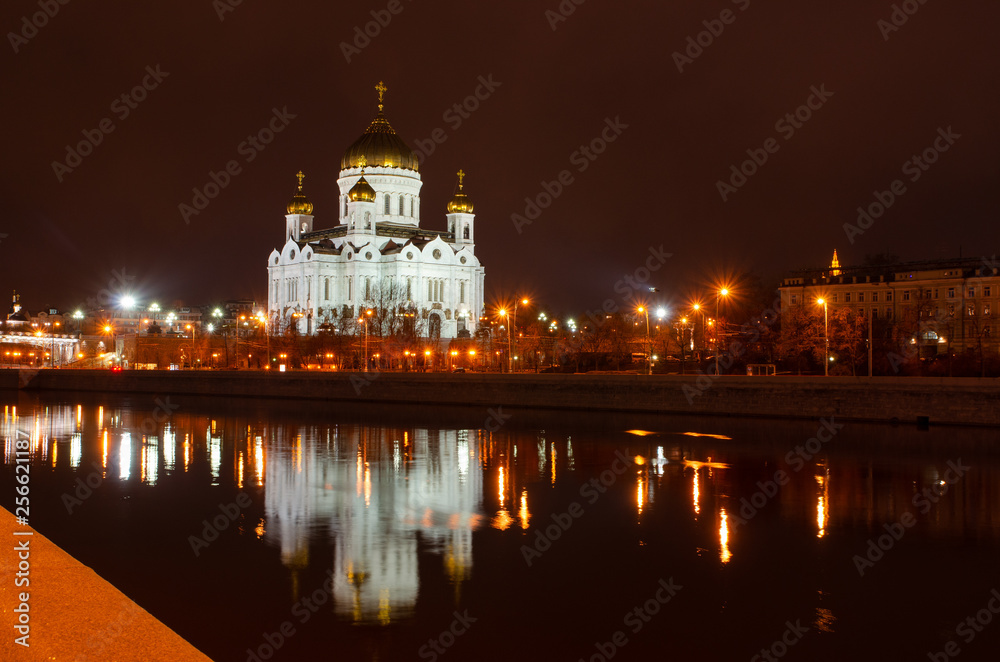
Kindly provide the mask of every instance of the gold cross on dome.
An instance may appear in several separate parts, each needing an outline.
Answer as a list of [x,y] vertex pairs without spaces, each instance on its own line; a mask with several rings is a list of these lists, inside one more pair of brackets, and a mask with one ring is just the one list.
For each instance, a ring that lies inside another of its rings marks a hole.
[[379,105],[378,103],[379,112],[383,110],[384,95],[388,88],[384,84],[381,80],[375,87],[378,94]]
[[462,189],[463,185],[464,178],[466,174],[464,171],[460,169],[457,174],[457,175],[459,179],[459,186],[460,190]]
[[362,170],[367,167],[367,160],[365,155],[362,155],[358,158],[357,163],[357,167],[360,167]]
[[302,171],[300,170],[297,174],[296,176],[298,180],[298,187],[299,191],[301,191],[303,187],[303,181],[305,176],[304,175]]

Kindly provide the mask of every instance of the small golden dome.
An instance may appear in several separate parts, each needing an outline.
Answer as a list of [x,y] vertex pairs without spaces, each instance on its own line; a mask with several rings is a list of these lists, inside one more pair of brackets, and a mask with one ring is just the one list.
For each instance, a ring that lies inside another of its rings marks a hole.
[[301,171],[297,174],[298,182],[298,187],[296,193],[286,207],[288,214],[313,215],[314,206],[303,193],[303,183],[304,175]]
[[374,202],[376,197],[376,192],[362,175],[356,184],[349,190],[348,195],[349,199],[353,202]]
[[463,182],[465,174],[461,169],[457,174],[459,179],[459,190],[448,204],[447,209],[448,213],[464,213],[469,214],[473,213],[474,207],[472,202],[463,191]]
[[348,148],[341,162],[341,170],[359,167],[363,158],[369,167],[388,167],[409,169],[415,171],[419,171],[419,160],[415,154],[396,133],[383,114],[384,93],[387,88],[380,82],[376,89],[379,93],[378,113],[363,135]]

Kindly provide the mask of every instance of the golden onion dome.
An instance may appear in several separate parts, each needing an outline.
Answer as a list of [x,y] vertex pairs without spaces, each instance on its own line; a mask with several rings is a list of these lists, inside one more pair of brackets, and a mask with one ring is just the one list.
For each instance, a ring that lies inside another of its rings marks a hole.
[[303,183],[304,175],[301,171],[297,173],[298,183],[298,187],[296,193],[286,207],[288,214],[313,215],[314,206],[303,193]]
[[383,114],[385,86],[381,82],[375,87],[379,94],[378,113],[363,135],[348,148],[341,162],[341,170],[360,167],[363,158],[368,167],[384,167],[401,168],[419,171],[419,161],[415,154],[397,134]]
[[349,200],[353,202],[375,202],[376,192],[362,175],[348,193]]
[[457,173],[459,180],[459,190],[448,204],[447,209],[448,213],[464,213],[469,214],[473,213],[474,207],[472,202],[463,191],[463,181],[466,174],[461,170]]

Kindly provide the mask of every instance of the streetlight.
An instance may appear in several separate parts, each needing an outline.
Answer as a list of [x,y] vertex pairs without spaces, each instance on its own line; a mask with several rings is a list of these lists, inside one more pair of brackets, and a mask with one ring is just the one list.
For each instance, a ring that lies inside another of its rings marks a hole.
[[829,377],[828,369],[829,359],[830,361],[829,352],[828,325],[828,305],[825,298],[817,298],[817,304],[822,305],[824,310],[824,343],[825,347],[824,360],[824,376]]
[[719,303],[722,297],[728,296],[729,290],[724,287],[717,292],[717,302],[715,336],[715,364],[716,370],[715,374],[719,376],[719,331],[720,327],[719,320]]
[[268,326],[268,319],[263,311],[258,311],[257,318],[259,322],[263,325],[266,337],[267,353],[266,367],[269,369],[271,364],[270,351],[270,336]]
[[506,309],[501,308],[498,312],[498,315],[504,317],[507,323],[508,329],[508,372],[512,372],[512,358],[511,360],[512,353],[511,346],[510,324],[510,320]]
[[646,327],[646,353],[648,369],[648,374],[651,374],[650,348],[649,335],[649,319],[648,308],[643,306],[639,306],[636,311],[645,315]]
[[365,358],[364,372],[369,372],[368,363],[368,340],[369,334],[368,321],[373,313],[372,309],[368,309],[366,312],[367,317],[359,317],[359,323],[364,324],[365,328],[364,360]]
[[512,352],[510,340],[511,338],[511,333],[516,329],[516,322],[517,308],[519,304],[527,305],[530,303],[528,298],[523,298],[519,300],[515,300],[514,305],[513,314],[508,332],[509,346],[509,351],[508,358],[510,367],[509,372],[512,372]]

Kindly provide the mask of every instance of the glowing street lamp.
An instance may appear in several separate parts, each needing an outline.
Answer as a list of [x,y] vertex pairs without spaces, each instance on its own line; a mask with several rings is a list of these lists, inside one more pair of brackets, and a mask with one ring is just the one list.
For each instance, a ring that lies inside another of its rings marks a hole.
[[728,288],[722,287],[717,293],[716,325],[715,330],[715,364],[716,370],[715,374],[719,376],[719,333],[720,325],[718,324],[719,314],[719,303],[722,297],[728,296],[729,292]]
[[829,377],[829,364],[830,360],[829,351],[828,324],[828,304],[825,298],[818,298],[816,303],[823,306],[824,312],[824,344],[825,348],[824,359],[824,376]]
[[646,353],[648,372],[651,376],[651,366],[650,355],[651,351],[650,347],[649,326],[649,312],[647,307],[639,306],[636,311],[645,315],[646,327]]

